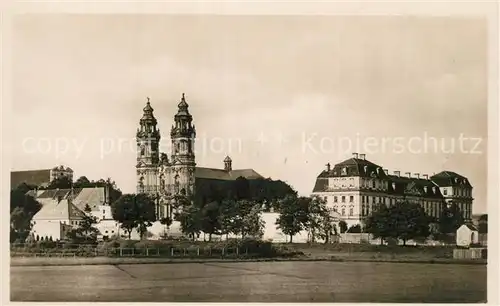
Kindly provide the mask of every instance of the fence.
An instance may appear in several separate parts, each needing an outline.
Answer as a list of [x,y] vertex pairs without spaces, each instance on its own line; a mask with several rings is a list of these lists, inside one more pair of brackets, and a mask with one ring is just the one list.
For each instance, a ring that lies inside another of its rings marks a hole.
[[233,247],[216,248],[206,247],[190,247],[186,248],[172,247],[151,247],[141,248],[127,247],[107,248],[97,247],[93,245],[76,245],[73,247],[59,247],[49,248],[15,245],[11,245],[10,256],[17,257],[95,257],[99,256],[116,257],[159,257],[182,258],[236,258],[254,256],[256,252],[249,252],[249,248]]
[[474,248],[466,249],[458,248],[453,250],[453,258],[456,259],[486,259],[487,257],[487,249],[485,248]]

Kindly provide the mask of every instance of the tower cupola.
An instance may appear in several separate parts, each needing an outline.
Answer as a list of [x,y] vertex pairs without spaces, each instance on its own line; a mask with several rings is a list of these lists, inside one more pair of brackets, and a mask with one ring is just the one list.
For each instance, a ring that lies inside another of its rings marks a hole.
[[228,156],[226,156],[224,160],[224,170],[227,171],[232,171],[232,159]]

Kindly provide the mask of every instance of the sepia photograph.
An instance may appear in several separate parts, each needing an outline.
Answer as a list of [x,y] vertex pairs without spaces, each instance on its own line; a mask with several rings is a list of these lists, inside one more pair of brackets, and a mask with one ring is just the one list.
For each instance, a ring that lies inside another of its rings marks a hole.
[[492,107],[490,79],[492,22],[487,15],[379,14],[251,14],[83,13],[27,13],[11,15],[10,93],[12,104],[2,132],[9,135],[10,171],[10,189],[9,282],[10,302],[195,302],[488,303],[488,221],[493,190],[490,175],[497,157],[490,154],[497,131],[491,131]]

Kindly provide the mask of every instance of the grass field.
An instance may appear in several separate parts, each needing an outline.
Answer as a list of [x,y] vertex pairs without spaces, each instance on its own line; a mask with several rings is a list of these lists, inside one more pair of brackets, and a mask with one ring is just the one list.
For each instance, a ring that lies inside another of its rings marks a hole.
[[188,263],[175,265],[163,264],[73,266],[37,267],[11,267],[11,301],[48,301],[153,302],[205,301],[210,302],[313,302],[475,302],[486,301],[486,265],[372,263],[344,262],[256,262],[250,263]]

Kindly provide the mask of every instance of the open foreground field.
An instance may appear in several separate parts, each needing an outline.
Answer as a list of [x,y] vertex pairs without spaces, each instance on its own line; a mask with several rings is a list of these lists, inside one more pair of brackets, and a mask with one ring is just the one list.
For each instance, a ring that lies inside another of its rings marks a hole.
[[179,302],[183,301],[232,302],[406,302],[486,302],[486,265],[431,264],[355,262],[249,262],[245,263],[200,263],[166,264],[69,266],[11,266],[11,301],[80,301],[115,302]]

